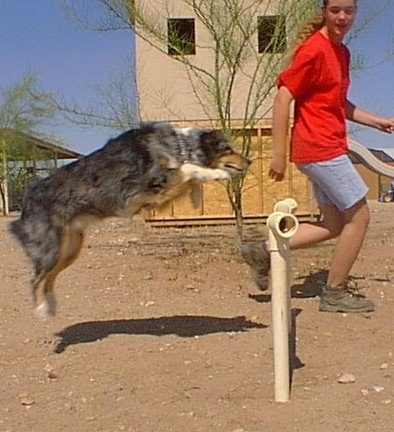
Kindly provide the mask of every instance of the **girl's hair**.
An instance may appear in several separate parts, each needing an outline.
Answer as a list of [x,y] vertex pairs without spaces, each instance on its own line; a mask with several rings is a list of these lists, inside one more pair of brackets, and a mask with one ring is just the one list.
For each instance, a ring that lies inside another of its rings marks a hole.
[[[293,57],[295,52],[300,45],[313,34],[318,31],[324,26],[325,22],[323,14],[320,8],[316,13],[311,19],[306,22],[302,24],[294,41],[289,50],[287,58],[290,62]],[[323,0],[322,7],[327,7],[329,0]],[[355,5],[357,2],[357,0],[354,0]]]
[[[295,39],[293,48],[294,50],[300,45],[315,32],[320,30],[324,25],[325,20],[323,14],[320,9],[310,20],[302,24]],[[327,0],[323,2],[327,4]]]
[[[313,34],[321,29],[324,25],[324,17],[322,11],[318,10],[312,18],[305,22],[300,25],[298,32],[295,37],[286,53],[284,60],[284,65],[287,66],[292,60],[295,53],[300,45]],[[328,3],[328,0],[324,0],[323,4]]]

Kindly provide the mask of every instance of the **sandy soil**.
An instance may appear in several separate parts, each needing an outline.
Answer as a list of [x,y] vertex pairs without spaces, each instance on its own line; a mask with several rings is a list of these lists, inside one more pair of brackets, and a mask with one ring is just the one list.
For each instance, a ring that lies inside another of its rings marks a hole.
[[[375,432],[392,431],[394,422],[393,354],[394,346],[393,318],[394,296],[394,204],[371,203],[372,219],[364,248],[351,274],[377,304],[374,314],[349,315],[318,312],[316,295],[324,279],[333,246],[332,242],[292,253],[292,304],[293,328],[291,357],[292,369],[291,401],[283,404],[274,402],[273,351],[270,292],[260,292],[250,279],[247,267],[235,251],[232,227],[172,229],[153,229],[141,222],[111,220],[91,228],[80,259],[59,276],[57,286],[58,314],[46,323],[33,316],[28,289],[31,269],[19,246],[7,233],[6,226],[10,218],[0,218],[0,285],[1,289],[0,358],[0,432],[87,431],[104,432],[273,432],[296,431]],[[246,228],[248,238],[257,239],[266,236],[264,226]],[[343,374],[353,374],[354,382],[345,384],[337,382]]]

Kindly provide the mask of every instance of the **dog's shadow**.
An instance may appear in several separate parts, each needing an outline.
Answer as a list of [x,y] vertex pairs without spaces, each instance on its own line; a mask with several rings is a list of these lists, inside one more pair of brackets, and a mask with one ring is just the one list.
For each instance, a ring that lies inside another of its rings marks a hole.
[[251,329],[263,329],[269,326],[251,321],[242,316],[230,318],[207,316],[165,316],[160,317],[120,320],[94,321],[78,323],[65,328],[55,335],[59,338],[54,349],[54,353],[62,353],[68,346],[77,344],[93,342],[103,339],[113,334],[144,335],[162,336],[171,334],[183,337],[193,337],[215,333],[238,332],[245,332]]
[[[323,287],[327,279],[328,271],[326,270],[318,270],[318,271],[311,273],[307,275],[300,275],[291,286],[291,298],[313,298],[320,295]],[[249,295],[249,297],[258,302],[263,303],[267,303],[271,301],[271,294],[259,294],[255,295]]]

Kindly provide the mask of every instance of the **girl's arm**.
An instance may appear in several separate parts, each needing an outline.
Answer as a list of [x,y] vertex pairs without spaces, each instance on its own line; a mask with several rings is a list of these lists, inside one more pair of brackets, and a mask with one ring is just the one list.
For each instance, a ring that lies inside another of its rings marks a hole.
[[290,92],[285,86],[281,86],[279,89],[274,101],[273,110],[273,125],[272,129],[273,139],[273,158],[270,166],[269,177],[277,181],[283,180],[287,165],[286,154],[286,148],[290,111],[290,104],[294,98]]
[[358,107],[352,103],[347,99],[345,110],[346,118],[351,121],[371,127],[387,133],[392,133],[394,130],[394,118],[390,118],[380,117],[364,110]]

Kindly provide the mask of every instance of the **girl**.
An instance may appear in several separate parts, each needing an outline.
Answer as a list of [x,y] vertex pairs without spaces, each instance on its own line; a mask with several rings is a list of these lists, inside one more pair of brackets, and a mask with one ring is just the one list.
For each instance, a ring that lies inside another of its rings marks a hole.
[[[273,108],[273,131],[274,151],[268,176],[276,181],[283,180],[286,167],[286,136],[288,131],[290,104],[294,99],[294,125],[292,129],[290,159],[310,179],[322,216],[321,223],[300,224],[298,231],[290,240],[290,248],[297,248],[317,243],[338,236],[326,285],[322,290],[319,310],[333,312],[370,312],[374,310],[373,302],[351,289],[347,281],[349,273],[361,249],[370,218],[366,198],[368,189],[347,156],[346,119],[390,133],[394,130],[394,118],[382,118],[361,109],[348,100],[350,53],[342,41],[353,23],[357,8],[357,0],[324,0],[320,14],[309,24],[309,31],[302,33],[302,40],[296,49],[289,67],[278,75],[278,89]],[[263,252],[260,265],[267,255]],[[259,270],[255,268],[255,276]]]

